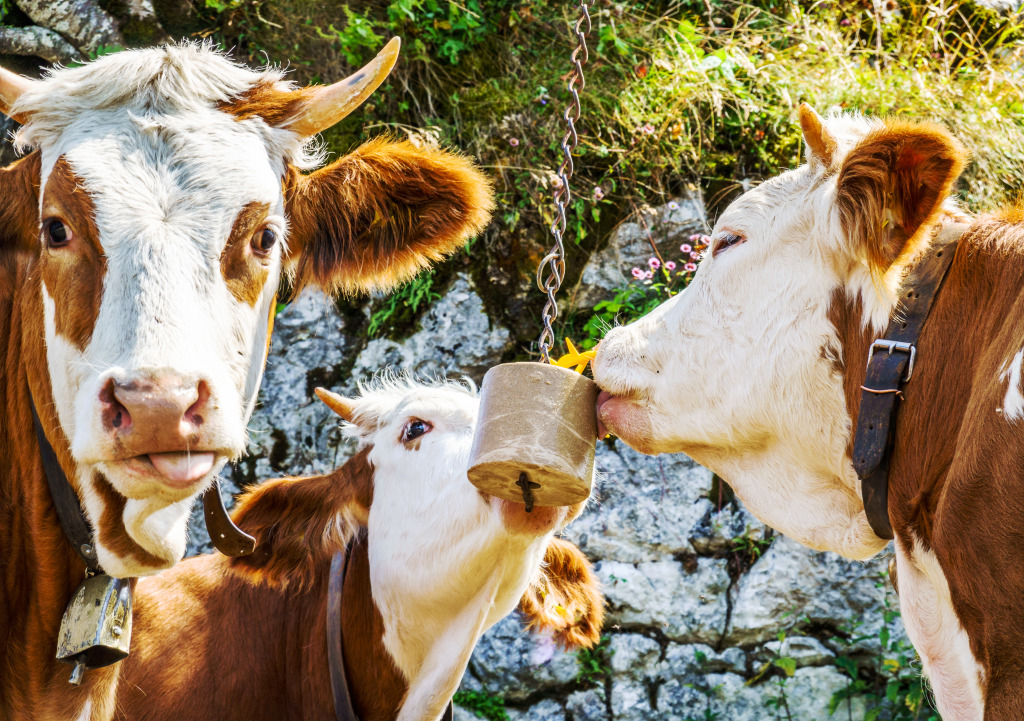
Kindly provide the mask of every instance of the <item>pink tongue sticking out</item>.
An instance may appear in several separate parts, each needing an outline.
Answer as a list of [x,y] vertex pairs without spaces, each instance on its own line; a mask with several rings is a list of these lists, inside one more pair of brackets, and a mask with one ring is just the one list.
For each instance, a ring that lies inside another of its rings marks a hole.
[[149,458],[157,472],[173,483],[180,484],[187,484],[200,479],[212,469],[215,457],[213,452],[169,452],[149,454]]

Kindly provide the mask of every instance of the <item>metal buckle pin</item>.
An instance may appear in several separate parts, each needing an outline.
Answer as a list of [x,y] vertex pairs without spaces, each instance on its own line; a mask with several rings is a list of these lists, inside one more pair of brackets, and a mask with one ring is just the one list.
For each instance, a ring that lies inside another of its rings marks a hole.
[[905,352],[909,354],[909,364],[902,382],[907,382],[911,379],[914,367],[916,356],[916,347],[912,344],[908,342],[903,342],[885,339],[878,339],[873,342],[869,350],[869,354],[867,364],[868,367],[876,349],[880,348],[887,350],[890,355],[895,351]]

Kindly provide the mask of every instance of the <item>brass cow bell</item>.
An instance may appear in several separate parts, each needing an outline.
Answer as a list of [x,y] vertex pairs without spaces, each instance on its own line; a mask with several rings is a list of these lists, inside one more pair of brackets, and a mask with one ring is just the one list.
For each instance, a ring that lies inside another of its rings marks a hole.
[[506,363],[492,368],[485,375],[482,383],[480,412],[471,452],[469,479],[477,488],[491,495],[525,504],[528,513],[535,503],[544,506],[567,506],[581,502],[590,495],[593,476],[597,430],[595,410],[598,388],[593,381],[570,369],[537,362]]
[[64,613],[58,638],[57,659],[75,665],[69,683],[80,685],[85,670],[106,666],[121,660],[128,655],[132,627],[132,592],[130,579],[118,579],[101,573],[87,578],[77,589]]

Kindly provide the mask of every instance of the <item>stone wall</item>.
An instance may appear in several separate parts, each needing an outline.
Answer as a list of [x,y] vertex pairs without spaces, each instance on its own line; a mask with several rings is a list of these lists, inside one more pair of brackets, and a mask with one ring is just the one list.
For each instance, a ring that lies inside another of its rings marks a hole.
[[[851,682],[836,664],[837,654],[852,656],[869,682],[878,664],[880,631],[901,638],[898,618],[885,624],[885,606],[896,602],[882,581],[885,559],[859,563],[808,550],[764,527],[733,498],[727,486],[684,456],[645,457],[617,442],[603,441],[597,451],[598,483],[588,510],[565,533],[595,562],[608,601],[606,639],[599,651],[578,657],[555,648],[549,637],[528,634],[517,616],[509,617],[490,631],[476,649],[462,687],[473,698],[501,697],[512,721],[597,721],[655,719],[746,721],[777,718],[805,721],[827,720],[830,699]],[[423,375],[468,375],[477,380],[508,351],[510,333],[490,320],[467,275],[456,274],[442,297],[421,318],[418,329],[403,340],[367,340],[357,333],[361,312],[310,292],[279,313],[258,409],[251,423],[250,455],[224,483],[225,497],[242,484],[278,475],[322,472],[338,466],[351,451],[337,432],[336,417],[314,399],[313,388],[321,384],[349,394],[381,368],[393,368]],[[681,238],[704,227],[700,198],[684,197],[649,213],[644,222],[623,224],[582,274],[587,288],[580,301],[590,305],[626,281],[620,270],[644,261],[652,238],[666,254]],[[856,698],[837,709],[836,719],[864,718],[864,699]],[[192,552],[210,550],[199,515],[193,526]],[[460,707],[456,718],[465,721],[476,716]]]

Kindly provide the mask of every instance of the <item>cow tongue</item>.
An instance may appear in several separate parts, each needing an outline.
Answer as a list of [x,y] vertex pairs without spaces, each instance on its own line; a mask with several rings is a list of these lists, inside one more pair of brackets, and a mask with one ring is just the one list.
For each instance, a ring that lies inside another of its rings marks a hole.
[[148,456],[156,471],[173,483],[186,484],[200,479],[211,470],[215,459],[215,454],[211,452],[169,452],[148,454]]

